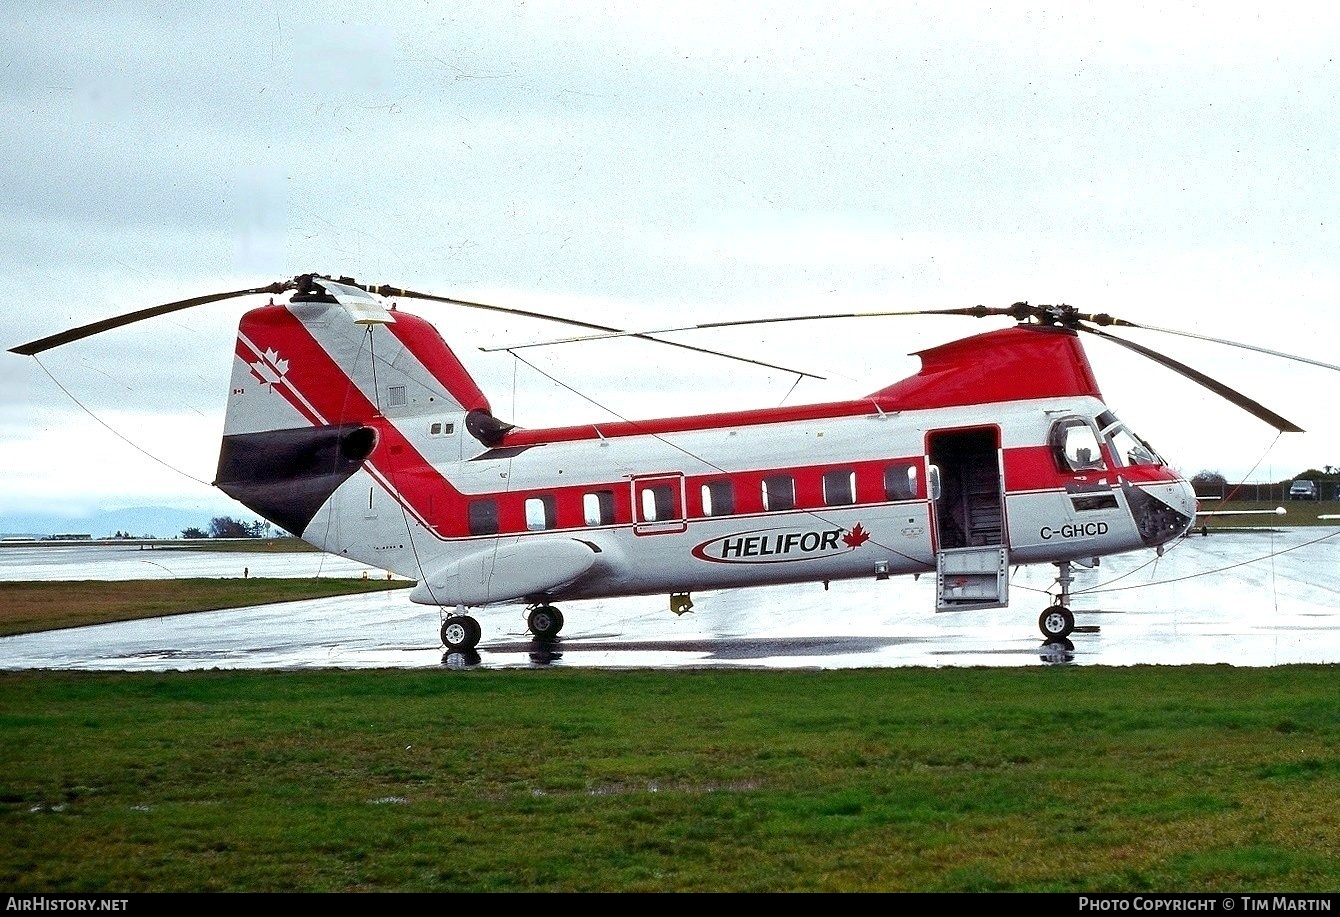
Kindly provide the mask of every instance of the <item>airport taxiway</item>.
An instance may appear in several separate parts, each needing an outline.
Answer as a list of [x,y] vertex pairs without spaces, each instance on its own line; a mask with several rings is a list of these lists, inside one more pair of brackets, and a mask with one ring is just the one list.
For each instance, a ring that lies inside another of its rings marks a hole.
[[[777,587],[695,594],[691,613],[672,615],[666,596],[575,602],[561,606],[567,622],[559,641],[540,645],[526,634],[523,608],[511,607],[475,611],[484,634],[476,654],[445,653],[438,639],[439,610],[412,604],[403,590],[91,626],[0,639],[0,669],[167,671],[205,669],[628,667],[657,668],[733,667],[817,669],[914,666],[1143,665],[1219,664],[1253,666],[1340,662],[1340,529],[1299,527],[1196,535],[1179,540],[1161,558],[1151,551],[1106,558],[1096,570],[1077,569],[1072,606],[1078,626],[1068,645],[1045,644],[1035,624],[1054,587],[1054,566],[1018,567],[1011,579],[1009,609],[934,613],[934,576]],[[64,546],[35,549],[0,548],[0,579],[141,579],[170,576],[277,576],[385,576],[352,562],[319,554],[273,555]]]

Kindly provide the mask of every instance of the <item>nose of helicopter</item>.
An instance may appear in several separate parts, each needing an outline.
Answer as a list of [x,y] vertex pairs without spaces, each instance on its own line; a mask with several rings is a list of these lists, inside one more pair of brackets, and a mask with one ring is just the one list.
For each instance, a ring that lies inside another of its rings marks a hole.
[[1181,536],[1192,527],[1197,513],[1197,497],[1191,484],[1188,480],[1178,477],[1160,497],[1166,505],[1170,519],[1164,528],[1165,537],[1159,539],[1160,544]]
[[1170,505],[1176,512],[1187,517],[1187,528],[1193,522],[1197,512],[1198,498],[1191,483],[1187,480],[1179,477],[1176,483],[1174,492],[1171,496]]
[[1179,476],[1162,483],[1127,488],[1129,505],[1142,540],[1148,547],[1156,547],[1179,537],[1190,529],[1196,516],[1196,496],[1190,483]]

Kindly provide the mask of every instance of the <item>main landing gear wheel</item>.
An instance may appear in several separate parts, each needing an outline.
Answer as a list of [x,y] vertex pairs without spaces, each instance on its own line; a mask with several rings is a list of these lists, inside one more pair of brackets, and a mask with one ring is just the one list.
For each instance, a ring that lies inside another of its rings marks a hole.
[[444,620],[441,627],[441,641],[449,650],[463,652],[473,650],[478,643],[482,633],[481,627],[475,619],[467,615],[452,615]]
[[1050,639],[1066,639],[1073,630],[1075,625],[1073,613],[1066,607],[1058,604],[1046,609],[1039,618],[1039,627],[1043,635]]
[[564,621],[562,614],[556,607],[549,605],[540,605],[530,610],[528,618],[528,627],[537,640],[546,641],[554,639],[563,627]]

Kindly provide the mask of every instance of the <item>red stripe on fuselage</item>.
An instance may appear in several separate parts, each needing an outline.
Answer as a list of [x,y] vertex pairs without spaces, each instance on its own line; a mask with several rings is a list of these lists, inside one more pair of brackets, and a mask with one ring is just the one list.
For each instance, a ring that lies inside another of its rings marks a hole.
[[874,396],[891,401],[895,410],[916,410],[986,403],[1076,396],[1101,397],[1094,374],[1075,331],[1032,325],[1022,325],[958,340],[917,353],[923,368],[915,375],[878,391]]
[[[269,385],[273,391],[283,397],[306,421],[315,426],[324,425],[325,421],[314,413],[302,397],[287,384],[286,377],[282,375],[262,350],[258,349],[253,342],[249,342],[249,335],[239,329],[239,336],[235,345],[235,355],[248,365],[252,376],[262,385]],[[267,366],[278,379],[273,383],[255,368],[258,362]]]
[[491,413],[489,402],[469,373],[432,324],[421,318],[407,313],[395,312],[396,320],[384,326],[407,348],[415,359],[430,372],[463,407],[466,411],[481,409]]
[[512,431],[506,437],[503,445],[514,446],[638,435],[658,435],[699,430],[863,416],[876,414],[1072,396],[1102,398],[1090,365],[1075,332],[1034,326],[1021,326],[976,335],[917,353],[923,363],[920,372],[860,400],[640,421]]
[[1115,488],[1121,480],[1137,484],[1170,483],[1181,479],[1176,472],[1164,465],[1128,465],[1114,467],[1104,445],[1104,453],[1109,466],[1105,469],[1080,472],[1058,470],[1052,448],[1045,446],[1028,446],[1004,449],[1005,488],[1008,493],[1030,492],[1062,489],[1069,483],[1083,480],[1091,482],[1105,480]]
[[[445,521],[464,516],[464,498],[369,400],[337,362],[286,307],[276,306],[257,310],[245,316],[238,334],[246,336],[261,353],[272,350],[289,363],[282,382],[274,388],[314,425],[350,423],[363,424],[377,430],[377,444],[365,464],[404,508],[441,536]],[[239,339],[238,356],[250,363],[243,344]]]
[[1061,488],[1065,481],[1074,475],[1062,476],[1057,469],[1051,448],[1044,446],[1013,447],[1004,450],[1004,485],[1007,492],[1022,492]]
[[504,439],[502,446],[539,445],[549,443],[643,435],[655,435],[801,421],[864,416],[877,414],[876,404],[872,399],[778,408],[771,408],[657,419],[645,421],[626,421],[565,427],[512,430]]

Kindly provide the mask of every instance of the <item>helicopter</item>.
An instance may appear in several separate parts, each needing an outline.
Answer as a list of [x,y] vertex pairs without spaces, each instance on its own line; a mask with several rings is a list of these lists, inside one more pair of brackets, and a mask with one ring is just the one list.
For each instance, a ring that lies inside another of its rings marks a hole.
[[[1074,567],[1095,568],[1105,556],[1164,547],[1189,531],[1199,512],[1193,487],[1105,404],[1080,336],[1098,336],[1194,381],[1283,432],[1301,432],[1297,425],[1189,366],[1103,329],[1117,327],[1164,331],[1316,363],[1254,346],[1144,325],[1063,305],[986,306],[755,319],[640,331],[313,273],[259,287],[197,296],[84,325],[10,349],[29,356],[138,321],[223,300],[270,293],[270,300],[240,317],[214,486],[267,520],[324,551],[415,580],[410,600],[440,608],[440,639],[448,651],[473,652],[484,634],[472,609],[516,604],[536,641],[554,642],[565,625],[559,602],[665,594],[675,615],[692,610],[695,591],[934,574],[936,612],[1008,608],[1011,567],[1051,563],[1058,588],[1036,623],[1045,640],[1064,641],[1076,627],[1070,604]],[[841,317],[944,315],[1013,319],[1013,324],[917,351],[921,370],[859,399],[663,418],[524,429],[497,417],[480,386],[432,323],[398,307],[405,298],[573,324],[585,333],[545,344],[627,335],[721,356],[733,356],[657,336],[672,331]]]

